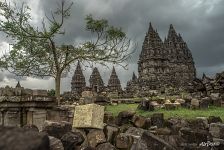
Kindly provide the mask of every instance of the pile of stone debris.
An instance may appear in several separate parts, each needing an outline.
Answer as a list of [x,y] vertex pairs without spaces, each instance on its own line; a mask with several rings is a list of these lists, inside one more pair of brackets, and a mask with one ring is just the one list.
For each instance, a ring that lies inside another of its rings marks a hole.
[[181,107],[183,108],[194,109],[207,109],[211,106],[222,107],[224,106],[224,95],[220,95],[219,93],[211,93],[210,96],[202,97],[204,96],[194,97],[190,96],[185,98],[176,98],[171,100],[167,99],[159,99],[153,100],[147,99],[145,98],[141,100],[139,105],[138,108],[147,111],[152,111],[158,108],[160,109],[163,108],[167,110],[172,110],[177,109]]
[[214,93],[217,93],[221,95],[224,94],[224,72],[220,72],[222,73],[217,73],[214,78],[207,77],[204,73],[202,79],[196,79],[190,84],[189,84],[188,88],[188,92],[193,93],[199,93],[203,95],[209,96]]
[[137,115],[134,112],[124,111],[119,113],[116,117],[109,113],[104,114],[104,124],[102,129],[90,128],[74,128],[70,122],[59,122],[45,121],[44,126],[42,131],[40,131],[33,125],[27,125],[22,128],[12,127],[0,127],[0,149],[9,150],[64,150],[116,150],[120,149],[125,150],[181,150],[187,149],[191,150],[195,149],[199,150],[222,149],[224,146],[224,125],[220,117],[209,116],[209,118],[201,117],[192,120],[188,120],[180,118],[174,118],[164,119],[164,115],[161,113],[156,113],[149,117],[145,117]]

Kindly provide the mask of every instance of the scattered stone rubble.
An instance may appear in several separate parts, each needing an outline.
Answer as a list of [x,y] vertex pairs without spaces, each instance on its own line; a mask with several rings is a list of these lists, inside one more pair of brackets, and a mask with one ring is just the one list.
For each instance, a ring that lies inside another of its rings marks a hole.
[[191,93],[192,96],[188,95],[181,98],[181,96],[179,95],[172,99],[169,99],[169,97],[162,97],[164,98],[157,97],[146,99],[148,98],[142,98],[140,101],[138,108],[139,109],[147,111],[153,111],[158,108],[163,108],[167,110],[173,110],[177,109],[181,107],[191,109],[208,109],[210,106],[223,107],[224,101],[224,93],[211,93],[210,95],[206,94],[206,95],[195,93]]
[[[221,150],[224,146],[224,125],[220,117],[211,116],[208,118],[202,117],[192,120],[188,120],[180,118],[171,118],[165,119],[162,113],[156,113],[149,117],[143,117],[131,112],[124,111],[119,113],[120,114],[116,117],[109,114],[105,114],[104,121],[104,125],[103,129],[96,129],[92,127],[86,128],[74,128],[70,122],[59,122],[45,121],[45,123],[42,131],[38,132],[37,129],[32,126],[31,128],[26,127],[22,128],[8,127],[1,127],[0,130],[0,149],[13,150],[27,150],[32,147],[36,150],[43,150],[47,149],[56,150],[69,150],[74,149],[81,150],[79,149],[88,150],[90,149],[95,150],[116,150],[120,149],[125,150],[165,150],[163,149],[172,150],[211,150],[209,149]],[[105,119],[110,118],[112,119]]]

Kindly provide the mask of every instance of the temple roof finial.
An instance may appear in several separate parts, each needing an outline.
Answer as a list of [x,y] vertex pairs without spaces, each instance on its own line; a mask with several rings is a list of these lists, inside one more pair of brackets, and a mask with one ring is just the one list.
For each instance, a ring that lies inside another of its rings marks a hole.
[[21,88],[21,87],[19,80],[16,86],[16,88]]

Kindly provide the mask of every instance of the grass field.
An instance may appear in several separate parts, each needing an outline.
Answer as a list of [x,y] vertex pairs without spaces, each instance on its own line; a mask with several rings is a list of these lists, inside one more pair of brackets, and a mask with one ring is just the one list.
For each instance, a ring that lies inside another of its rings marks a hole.
[[216,116],[220,116],[223,121],[224,119],[224,107],[218,107],[210,106],[209,109],[205,110],[193,110],[184,108],[180,108],[176,110],[167,110],[161,109],[155,110],[151,112],[141,110],[137,110],[137,108],[138,104],[120,104],[116,106],[114,106],[110,105],[106,106],[106,111],[109,112],[113,113],[114,116],[118,115],[118,113],[125,110],[132,111],[136,111],[137,114],[144,116],[150,116],[154,113],[156,113],[161,112],[159,113],[164,113],[165,118],[174,117],[182,117],[188,119],[193,119],[197,117],[201,117]]

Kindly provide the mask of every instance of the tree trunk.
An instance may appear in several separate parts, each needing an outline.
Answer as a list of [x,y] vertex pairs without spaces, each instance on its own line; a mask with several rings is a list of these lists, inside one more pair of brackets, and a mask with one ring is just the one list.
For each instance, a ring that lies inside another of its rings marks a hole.
[[55,80],[55,94],[58,105],[60,105],[60,90],[61,78],[61,74],[57,74]]

